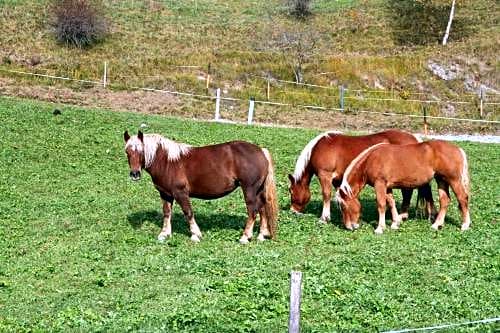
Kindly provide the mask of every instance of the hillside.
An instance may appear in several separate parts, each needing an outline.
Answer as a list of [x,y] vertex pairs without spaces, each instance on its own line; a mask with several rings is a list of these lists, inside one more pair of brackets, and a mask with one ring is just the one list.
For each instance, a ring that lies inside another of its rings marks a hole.
[[[0,4],[0,90],[2,94],[34,97],[48,100],[132,110],[206,118],[213,116],[213,100],[137,92],[133,87],[164,89],[213,96],[216,88],[221,88],[223,97],[241,98],[243,101],[225,101],[222,106],[223,117],[244,120],[249,96],[267,102],[269,85],[269,101],[288,104],[284,106],[258,104],[257,121],[314,127],[361,129],[395,126],[422,129],[422,119],[416,118],[379,116],[368,112],[386,112],[421,115],[425,104],[428,116],[481,119],[498,122],[500,116],[499,97],[500,9],[496,0],[481,0],[458,5],[448,45],[438,45],[446,26],[448,9],[433,12],[409,11],[401,6],[401,1],[315,0],[311,17],[304,20],[296,20],[288,14],[282,0],[258,1],[186,0],[174,1],[104,1],[105,12],[110,22],[110,33],[103,42],[89,49],[81,50],[58,45],[51,30],[48,1],[29,2],[13,0],[2,0]],[[498,132],[498,123],[469,123],[435,119],[430,121],[431,131],[479,131]],[[31,72],[96,81],[102,80],[104,61],[108,67],[108,89],[97,88],[90,84],[74,83],[16,74],[4,70]],[[349,115],[340,115],[339,111],[312,110],[299,107],[305,105],[339,108],[339,85],[345,85],[345,109]],[[304,82],[323,87],[297,86],[279,80],[292,81],[296,79],[293,68],[300,58],[302,63],[300,72]],[[482,118],[479,109],[478,92],[481,85],[486,87]],[[443,80],[430,69],[449,75],[449,80]],[[211,80],[207,89],[207,75]]]

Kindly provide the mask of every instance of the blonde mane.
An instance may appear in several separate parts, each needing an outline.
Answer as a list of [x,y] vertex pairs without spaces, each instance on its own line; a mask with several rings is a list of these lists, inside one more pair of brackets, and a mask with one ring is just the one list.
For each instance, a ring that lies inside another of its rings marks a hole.
[[378,143],[363,150],[357,157],[353,159],[346,169],[343,176],[342,182],[339,188],[339,192],[341,189],[348,197],[352,196],[352,189],[349,183],[348,182],[348,178],[350,174],[354,168],[358,163],[364,157],[372,150],[388,143]]
[[311,155],[313,149],[319,141],[321,139],[330,135],[335,134],[342,134],[342,132],[334,131],[328,131],[318,135],[309,142],[304,148],[300,154],[298,158],[296,163],[294,172],[293,177],[295,181],[299,181],[303,174],[310,159]]
[[149,168],[152,164],[155,158],[159,146],[166,152],[168,161],[174,162],[180,159],[182,155],[188,154],[192,146],[182,143],[177,143],[158,134],[145,134],[143,138],[143,144],[136,135],[130,137],[125,147],[126,149],[129,147],[134,150],[144,152],[145,162],[145,167]]

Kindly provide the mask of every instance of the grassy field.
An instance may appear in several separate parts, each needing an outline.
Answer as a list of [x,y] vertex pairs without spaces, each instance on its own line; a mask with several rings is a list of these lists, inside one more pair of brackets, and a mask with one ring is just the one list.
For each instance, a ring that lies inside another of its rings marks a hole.
[[[363,192],[363,224],[359,231],[352,233],[340,227],[338,210],[333,206],[333,224],[318,225],[321,204],[316,181],[313,199],[303,216],[297,217],[288,212],[287,178],[301,149],[317,132],[309,130],[250,127],[188,121],[158,116],[77,108],[2,97],[0,101],[0,166],[0,331],[179,331],[202,332],[282,332],[286,330],[288,317],[289,273],[294,268],[303,272],[302,332],[371,331],[427,326],[500,316],[500,251],[499,204],[500,146],[494,145],[459,143],[468,154],[472,184],[471,216],[473,229],[464,233],[459,232],[460,219],[455,199],[450,207],[445,227],[441,232],[432,232],[429,222],[412,218],[398,232],[389,231],[380,237],[373,234],[376,217],[373,191],[369,188]],[[148,176],[138,183],[130,182],[122,137],[124,129],[134,131],[144,122],[147,133],[158,132],[182,142],[201,145],[236,139],[245,139],[269,148],[274,157],[281,208],[278,240],[241,246],[238,242],[245,218],[243,200],[239,191],[217,201],[194,200],[194,211],[205,238],[198,244],[192,243],[180,209],[174,205],[173,237],[163,244],[155,240],[162,222],[159,197]],[[492,332],[499,327],[492,324],[476,326],[467,331]],[[54,107],[62,109],[62,115],[52,115]]]
[[[104,62],[108,62],[110,87],[119,92],[138,86],[206,94],[206,77],[210,71],[211,81],[208,93],[214,94],[215,88],[222,88],[224,96],[248,99],[252,96],[259,100],[266,99],[266,81],[255,76],[271,77],[271,100],[296,105],[320,105],[331,108],[338,108],[338,87],[343,84],[352,89],[369,90],[364,92],[348,91],[346,105],[351,110],[393,111],[403,113],[422,114],[422,104],[408,101],[415,99],[471,102],[466,104],[431,103],[428,113],[435,115],[478,117],[478,98],[473,88],[466,89],[464,83],[468,76],[474,78],[476,87],[481,83],[498,89],[499,13],[497,2],[493,0],[470,1],[458,6],[449,45],[443,48],[438,42],[446,26],[446,12],[437,18],[442,23],[439,30],[426,30],[427,19],[407,17],[404,25],[399,22],[404,15],[395,10],[397,1],[371,0],[313,1],[313,15],[305,21],[297,21],[289,16],[283,0],[258,1],[220,0],[103,1],[105,13],[110,22],[110,33],[104,42],[86,51],[57,45],[50,26],[51,16],[47,6],[49,0],[32,2],[12,0],[0,2],[0,37],[0,79],[13,79],[6,86],[39,86],[56,85],[68,87],[93,97],[93,92],[86,86],[17,75],[2,70],[19,70],[91,80],[101,80]],[[305,82],[332,87],[332,89],[311,89],[280,83],[274,80],[294,80],[292,68],[298,57],[297,53],[305,53],[307,60],[302,67]],[[428,70],[429,60],[448,66],[454,64],[462,69],[458,79],[447,81],[439,79]],[[293,44],[278,47],[284,36],[303,36],[303,52],[299,52]],[[498,106],[486,105],[484,118],[498,121]],[[8,94],[29,96],[29,92],[16,90]],[[498,102],[497,95],[489,94],[488,102]],[[46,94],[31,94],[37,98],[50,99]],[[166,113],[173,107],[166,105],[159,108]],[[192,107],[183,100],[185,108],[192,111]],[[372,100],[393,98],[399,101]],[[463,125],[452,124],[456,128]]]

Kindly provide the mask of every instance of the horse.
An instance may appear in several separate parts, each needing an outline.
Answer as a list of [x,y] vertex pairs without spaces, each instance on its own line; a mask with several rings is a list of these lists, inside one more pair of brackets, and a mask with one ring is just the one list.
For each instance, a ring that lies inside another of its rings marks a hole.
[[432,228],[437,230],[443,226],[446,213],[450,200],[449,187],[451,187],[459,203],[463,222],[461,228],[462,232],[469,229],[471,222],[469,212],[469,195],[470,183],[467,158],[464,150],[446,141],[438,140],[402,146],[382,143],[367,148],[350,163],[345,172],[340,186],[336,193],[336,199],[340,206],[344,224],[357,228],[361,207],[358,196],[366,184],[374,187],[379,216],[378,226],[375,230],[375,234],[382,234],[385,228],[385,218],[386,202],[390,205],[393,221],[390,229],[398,229],[400,224],[392,193],[392,188],[413,188],[428,184],[434,177],[438,185],[440,208]]
[[[311,193],[309,188],[312,177],[316,175],[319,179],[321,187],[323,200],[323,207],[320,222],[327,223],[330,219],[330,205],[332,185],[336,188],[340,185],[345,170],[351,161],[365,149],[378,143],[384,142],[401,145],[417,143],[419,139],[412,134],[397,130],[388,130],[374,134],[361,136],[349,136],[333,131],[325,132],[317,136],[307,144],[298,157],[293,175],[289,174],[288,177],[290,182],[291,210],[296,213],[301,213],[311,198]],[[402,189],[403,198],[401,218],[407,219],[413,189]],[[432,203],[432,195],[429,186],[424,186],[418,193],[429,200],[426,204],[429,208]],[[427,192],[425,195],[419,192]]]
[[244,141],[235,141],[200,147],[195,147],[182,143],[177,143],[158,134],[144,134],[139,130],[137,135],[131,136],[124,131],[125,149],[128,159],[131,180],[138,181],[141,177],[141,169],[146,170],[150,175],[156,189],[158,190],[163,203],[163,226],[157,240],[162,241],[171,236],[171,213],[174,200],[180,205],[191,232],[191,240],[198,243],[203,236],[195,220],[190,198],[215,199],[225,196],[234,191],[238,186],[242,188],[248,216],[240,242],[245,245],[252,238],[253,228],[257,213],[260,215],[260,229],[257,239],[262,241],[268,238],[274,239],[276,234],[278,209],[273,164],[271,156],[268,150]]

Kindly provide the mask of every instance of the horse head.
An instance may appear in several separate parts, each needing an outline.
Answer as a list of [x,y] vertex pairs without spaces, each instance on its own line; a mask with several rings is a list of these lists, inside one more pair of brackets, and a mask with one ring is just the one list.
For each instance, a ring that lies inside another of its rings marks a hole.
[[342,216],[343,223],[347,230],[353,230],[359,228],[359,219],[361,212],[361,205],[358,196],[348,194],[339,188],[336,193],[335,199],[339,206]]
[[136,181],[141,178],[141,169],[144,168],[145,163],[144,134],[139,130],[137,135],[132,137],[128,134],[128,130],[124,132],[125,148],[125,152],[126,152],[130,169],[130,176],[132,180]]
[[289,191],[291,198],[291,205],[290,209],[295,213],[302,213],[305,208],[306,204],[310,201],[311,195],[310,188],[309,190],[309,185],[302,182],[296,180],[293,176],[289,174],[288,176],[290,183]]

